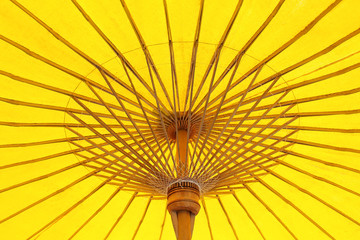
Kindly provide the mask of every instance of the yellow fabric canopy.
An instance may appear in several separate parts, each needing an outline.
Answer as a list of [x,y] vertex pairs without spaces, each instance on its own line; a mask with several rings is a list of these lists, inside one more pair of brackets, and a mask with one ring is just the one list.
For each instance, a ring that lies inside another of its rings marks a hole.
[[[168,185],[177,181],[192,181],[201,188],[201,209],[195,220],[193,239],[360,239],[360,0],[222,0],[136,0],[51,0],[1,0],[0,8],[0,239],[176,239],[170,216],[166,209],[166,193]],[[187,128],[187,164],[183,170],[176,168],[178,131]]]

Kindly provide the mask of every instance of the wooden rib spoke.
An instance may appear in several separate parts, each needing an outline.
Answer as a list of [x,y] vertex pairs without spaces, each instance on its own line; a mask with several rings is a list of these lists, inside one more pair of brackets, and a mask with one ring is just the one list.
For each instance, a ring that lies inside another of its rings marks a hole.
[[140,228],[145,217],[147,212],[152,199],[152,196],[150,197],[149,198],[145,208],[144,212],[139,222],[134,234],[132,238],[132,240],[134,240]]
[[340,210],[336,208],[322,199],[317,196],[309,191],[303,188],[289,180],[285,178],[273,171],[269,169],[263,169],[268,172],[272,175],[283,181],[302,192],[306,194],[325,205],[326,206],[331,209],[343,216],[345,218],[349,220],[359,226],[360,226],[360,222],[353,218],[349,216]]
[[287,226],[279,217],[265,202],[265,201],[260,198],[247,184],[244,184],[245,188],[263,205],[276,219],[285,229],[294,239],[298,239],[297,238],[294,234]]
[[109,197],[92,215],[72,234],[69,238],[69,240],[73,239],[86,225],[102,211],[109,203],[120,191],[122,187],[118,187]]
[[125,207],[120,215],[116,220],[114,224],[112,226],[107,234],[104,238],[104,240],[108,239],[108,238],[115,228],[127,211],[133,201],[138,193],[139,192],[134,192],[132,196],[128,201]]
[[210,222],[210,220],[207,209],[205,202],[205,201],[202,197],[201,202],[204,209],[205,214],[207,221],[208,226],[211,239],[211,240],[215,239],[213,237],[212,230]]
[[67,215],[72,211],[86,200],[96,193],[99,190],[107,183],[111,180],[109,179],[107,179],[99,185],[88,194],[73,205],[69,208],[56,217],[33,234],[28,238],[26,239],[30,239],[34,237],[45,230],[52,226],[60,220]]
[[[307,33],[324,17],[342,1],[340,0],[336,0],[323,11],[310,23],[301,31],[297,34],[291,39],[267,57],[261,61],[259,63],[246,73],[239,79],[232,84],[231,87],[232,88],[236,86],[246,78],[258,70],[258,68],[264,65],[272,59],[282,52]],[[258,82],[252,87],[251,91],[267,83],[275,78],[278,78],[287,73],[303,65],[308,62],[313,60],[322,55],[325,54],[352,37],[360,33],[360,29],[359,29],[344,38],[336,42],[327,48],[298,63],[297,63],[290,67],[279,72],[268,78]],[[210,106],[222,96],[225,92],[224,91],[215,98],[210,102]],[[240,96],[242,93],[241,91],[238,95]]]
[[[238,53],[234,59],[232,61],[227,67],[218,79],[213,86],[211,90],[214,90],[225,77],[231,69],[235,66],[237,59],[242,58],[242,57],[252,45],[271,21],[276,15],[280,9],[283,4],[285,0],[280,0],[279,2],[268,17],[260,27],[255,33],[248,41]],[[207,96],[205,94],[205,96],[199,103],[195,108],[194,111],[197,111],[200,106],[202,105],[205,100]],[[203,109],[198,110],[203,112]],[[213,101],[209,104],[212,105]]]
[[239,239],[237,235],[236,231],[233,224],[232,223],[232,222],[223,204],[219,196],[217,194],[217,199],[227,219],[229,224],[231,227],[234,235],[237,240]]
[[[261,98],[256,101],[256,102],[248,111],[244,118],[240,121],[239,122],[235,129],[235,130],[230,133],[230,138],[234,133],[243,123],[248,117],[251,113],[254,108],[259,104],[262,99]],[[202,168],[202,172],[203,171],[207,172],[207,169],[211,169],[216,161],[212,161],[216,156],[217,152],[214,152],[207,162]],[[242,134],[237,140],[228,147],[225,146],[229,138],[229,136],[225,142],[224,140],[220,147],[221,148],[226,147],[224,148],[226,148],[226,152],[234,146],[239,141],[240,141],[244,134]],[[276,79],[270,84],[264,92],[263,95],[265,95],[274,85],[278,79]],[[264,112],[262,116],[258,117],[257,121],[259,121],[270,112],[272,108],[269,108],[268,110]],[[279,99],[273,103],[273,107],[274,106],[281,100],[281,98]],[[221,160],[224,154],[221,154],[217,159]],[[276,121],[281,115],[281,114],[272,120]],[[249,86],[253,86],[251,82]],[[247,132],[250,131],[250,127],[247,131]],[[283,97],[287,94],[285,94],[281,97]]]
[[261,237],[265,240],[265,238],[262,232],[252,216],[250,214],[243,204],[234,192],[232,194],[236,200],[245,212],[246,214],[252,222],[260,235],[261,235]]

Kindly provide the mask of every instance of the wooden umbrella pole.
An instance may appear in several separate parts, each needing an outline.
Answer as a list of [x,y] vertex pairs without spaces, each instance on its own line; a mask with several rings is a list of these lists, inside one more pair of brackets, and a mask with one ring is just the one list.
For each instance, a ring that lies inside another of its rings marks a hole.
[[178,147],[177,162],[176,160],[178,171],[180,177],[179,181],[173,183],[168,187],[167,198],[167,208],[171,216],[176,236],[178,240],[191,240],[195,217],[199,211],[200,207],[199,203],[200,195],[199,186],[195,183],[185,178],[188,174],[187,173],[188,169],[187,158],[187,130],[179,130],[177,141]]
[[179,175],[181,176],[179,177],[184,177],[188,175],[187,172],[188,167],[187,160],[188,151],[186,150],[188,149],[186,145],[187,145],[187,131],[185,130],[178,130],[178,150],[179,152],[176,156],[176,161]]

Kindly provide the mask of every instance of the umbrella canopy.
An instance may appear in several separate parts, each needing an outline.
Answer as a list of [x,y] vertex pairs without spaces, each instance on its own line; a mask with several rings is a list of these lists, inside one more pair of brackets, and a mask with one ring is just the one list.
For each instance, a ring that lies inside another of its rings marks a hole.
[[284,0],[242,1],[188,0],[184,1],[164,0],[140,1],[110,0],[100,1],[70,0],[45,1],[12,0],[0,2],[0,239],[176,239],[171,217],[167,210],[167,197],[175,186],[192,185],[200,196],[200,209],[195,221],[192,239],[360,239],[360,234],[360,29],[360,2],[356,0]]

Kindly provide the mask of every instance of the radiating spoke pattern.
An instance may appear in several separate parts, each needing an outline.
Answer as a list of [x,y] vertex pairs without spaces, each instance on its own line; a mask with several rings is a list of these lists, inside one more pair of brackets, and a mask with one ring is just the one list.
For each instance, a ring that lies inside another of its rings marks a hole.
[[[50,239],[60,230],[67,239],[119,239],[174,239],[170,214],[163,215],[168,186],[179,181],[191,181],[200,187],[202,209],[195,223],[194,239],[240,239],[244,236],[250,239],[360,239],[360,214],[355,209],[360,205],[360,69],[360,38],[359,5],[357,1],[326,0],[315,3],[285,0],[256,2],[247,0],[221,2],[209,0],[189,1],[86,1],[32,2],[12,0],[0,3],[1,14],[0,35],[0,92],[1,172],[0,199],[5,207],[0,216],[0,229],[4,229],[6,239],[36,239]],[[181,163],[180,139],[185,139],[186,161]]]

